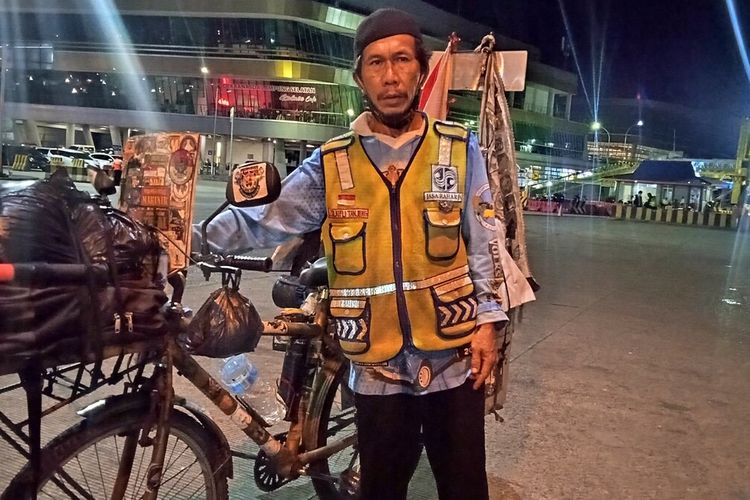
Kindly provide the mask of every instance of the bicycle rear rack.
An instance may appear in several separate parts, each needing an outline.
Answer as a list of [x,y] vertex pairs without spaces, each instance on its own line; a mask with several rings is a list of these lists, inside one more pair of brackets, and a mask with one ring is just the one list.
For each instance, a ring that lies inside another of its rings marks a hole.
[[[25,389],[29,411],[26,419],[16,422],[0,409],[0,437],[27,460],[31,459],[34,454],[34,445],[38,440],[38,433],[41,419],[82,398],[105,386],[114,386],[127,378],[124,386],[123,393],[135,392],[145,379],[144,374],[147,368],[160,354],[143,355],[123,352],[116,357],[104,361],[100,360],[92,363],[82,362],[56,366],[39,371],[27,371],[18,374],[19,381],[0,388],[0,397],[19,389]],[[137,361],[133,361],[133,357],[139,357]]]

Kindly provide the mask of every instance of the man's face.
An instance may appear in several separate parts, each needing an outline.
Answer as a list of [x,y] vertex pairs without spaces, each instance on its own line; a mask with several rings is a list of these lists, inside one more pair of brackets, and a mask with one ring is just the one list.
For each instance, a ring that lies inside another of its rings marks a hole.
[[421,67],[416,57],[415,40],[411,35],[400,34],[378,40],[369,44],[364,50],[361,57],[361,78],[356,79],[358,83],[376,109],[387,118],[396,118],[405,115],[410,109],[419,87],[421,78]]

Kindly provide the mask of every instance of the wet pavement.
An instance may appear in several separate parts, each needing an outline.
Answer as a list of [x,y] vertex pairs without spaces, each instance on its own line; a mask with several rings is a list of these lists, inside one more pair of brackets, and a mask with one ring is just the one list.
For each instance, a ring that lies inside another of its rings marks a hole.
[[[486,418],[488,469],[491,499],[624,498],[716,498],[737,499],[750,497],[750,233],[580,217],[528,216],[527,227],[532,269],[542,287],[537,302],[526,307],[512,346],[511,382],[502,424]],[[309,481],[301,479],[269,494],[260,493],[253,485],[251,460],[236,459],[231,498],[298,499],[315,497]],[[247,274],[242,287],[265,318],[275,313],[269,291],[275,277]],[[221,415],[181,380],[176,391],[203,406],[220,424],[235,449],[252,452],[253,446]],[[409,499],[437,498],[428,465],[424,459],[416,471]],[[273,352],[265,338],[252,358],[258,362],[263,374],[277,375],[280,370],[282,354]],[[191,275],[186,302],[196,308],[217,285]],[[0,441],[0,452],[6,465],[0,471],[0,486],[5,486],[22,462],[15,452]],[[4,412],[22,414],[20,395],[3,395],[0,400]],[[46,424],[45,440],[72,422],[71,414]],[[219,361],[206,360],[204,365],[216,372]]]

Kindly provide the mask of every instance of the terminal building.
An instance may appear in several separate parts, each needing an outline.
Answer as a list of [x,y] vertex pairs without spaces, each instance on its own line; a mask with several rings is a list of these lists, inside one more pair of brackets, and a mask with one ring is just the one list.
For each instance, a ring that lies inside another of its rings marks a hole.
[[[30,0],[0,4],[0,41],[4,46],[5,93],[0,128],[3,143],[21,143],[51,146],[91,143],[98,148],[120,147],[129,136],[155,131],[177,130],[201,133],[202,159],[220,174],[227,166],[250,159],[273,161],[283,173],[292,171],[314,147],[348,129],[350,121],[363,110],[362,96],[351,75],[353,35],[362,18],[381,4],[364,0],[320,2],[305,0],[256,1],[252,0],[56,0]],[[587,153],[588,124],[570,121],[572,98],[578,88],[575,74],[543,64],[538,48],[497,34],[497,50],[524,50],[529,53],[525,91],[508,93],[522,178],[539,181],[590,168]],[[472,49],[491,29],[417,0],[407,0],[398,5],[418,17],[429,48],[443,51],[449,34],[455,30],[463,39],[461,49]],[[470,92],[453,93],[449,118],[476,128],[479,111],[479,96]]]

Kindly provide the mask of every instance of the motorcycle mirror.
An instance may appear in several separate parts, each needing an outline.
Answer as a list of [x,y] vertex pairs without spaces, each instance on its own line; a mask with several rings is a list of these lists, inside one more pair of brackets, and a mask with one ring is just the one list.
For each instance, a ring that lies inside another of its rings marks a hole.
[[273,164],[266,162],[247,162],[234,169],[227,184],[226,195],[227,200],[231,205],[239,207],[253,207],[268,204],[276,200],[280,194],[281,184],[279,172]]

